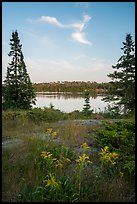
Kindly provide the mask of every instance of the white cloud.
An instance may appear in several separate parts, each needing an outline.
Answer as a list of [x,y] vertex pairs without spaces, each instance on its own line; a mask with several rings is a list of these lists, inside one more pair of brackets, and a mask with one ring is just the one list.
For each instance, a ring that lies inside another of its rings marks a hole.
[[83,21],[77,22],[70,25],[70,29],[71,27],[76,29],[77,30],[81,32],[82,30],[83,32],[84,27],[85,29],[87,24],[91,18],[89,15],[83,15]]
[[[91,20],[91,16],[87,15],[83,15],[83,17],[82,21],[71,23],[73,24],[63,24],[56,18],[52,16],[42,16],[35,21],[38,22],[44,22],[50,24],[59,28],[75,29],[74,30],[76,31],[74,32],[70,35],[74,42],[75,41],[76,41],[83,44],[90,45],[91,45],[91,42],[86,39],[85,35],[82,31],[87,27],[87,23]],[[30,22],[31,22],[30,18],[29,21]]]
[[[112,62],[106,59],[102,59],[92,58],[89,57],[83,53],[80,53],[82,54],[76,56],[69,59],[45,59],[37,58],[35,59],[26,57],[24,60],[27,67],[27,70],[29,74],[32,81],[33,82],[40,82],[55,81],[59,80],[62,81],[69,80],[67,81],[78,80],[82,80],[89,81],[87,80],[94,81],[109,81],[109,79],[107,76],[107,74],[112,72]],[[2,71],[3,81],[5,78],[6,72],[7,70],[8,62],[10,62],[10,58],[6,55],[2,54]],[[87,60],[82,60],[85,56]]]
[[26,58],[25,60],[26,62],[26,66],[30,69],[34,69],[32,70],[31,71],[32,74],[33,70],[38,71],[46,71],[46,73],[49,72],[56,72],[64,70],[64,71],[68,70],[69,71],[73,69],[74,67],[71,62],[64,59],[52,59],[54,60],[48,59],[41,59],[39,58],[34,60],[30,58]]
[[47,16],[41,16],[38,20],[37,18],[37,22],[45,22],[58,27],[61,28],[73,28],[77,30],[82,31],[86,26],[86,25],[91,18],[89,15],[83,15],[83,20],[79,22],[76,22],[71,24],[65,25],[67,24],[63,24],[56,19],[55,17]]
[[59,22],[55,17],[46,16],[42,16],[36,21],[40,22],[44,22],[54,25],[58,27],[62,27],[61,28],[65,26]]
[[83,15],[83,21],[82,21],[78,23],[74,23],[73,22],[72,27],[76,29],[76,32],[72,33],[71,36],[71,37],[73,41],[77,41],[77,42],[91,46],[93,44],[88,40],[87,40],[84,32],[82,32],[86,27],[88,22],[90,21],[91,17],[88,15]]
[[86,39],[85,34],[86,33],[79,32],[75,32],[71,34],[71,38],[75,41],[79,42],[83,44],[86,44],[91,46],[93,44],[91,42]]
[[65,59],[52,59],[54,60],[48,59],[42,59],[38,58],[34,60],[35,59],[30,58],[26,58],[25,60],[28,72],[29,74],[30,72],[30,77],[33,83],[34,82],[41,82],[61,80],[65,80],[65,76],[66,78],[69,76],[71,78],[75,69],[74,64],[69,61]]
[[83,22],[86,23],[92,18],[88,15],[83,15]]

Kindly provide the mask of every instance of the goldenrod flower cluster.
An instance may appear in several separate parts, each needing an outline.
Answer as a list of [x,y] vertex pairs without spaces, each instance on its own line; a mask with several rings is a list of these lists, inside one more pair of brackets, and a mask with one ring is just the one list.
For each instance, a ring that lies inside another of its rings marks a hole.
[[48,128],[46,132],[46,134],[50,134],[50,135],[52,139],[56,137],[57,136],[57,132],[54,131],[54,133],[52,128]]
[[115,160],[119,158],[119,154],[118,154],[114,152],[112,154],[108,149],[110,148],[107,146],[103,147],[105,148],[101,148],[101,153],[100,153],[102,161],[103,161],[113,164],[111,165],[115,165],[116,164]]
[[84,150],[89,149],[89,145],[88,147],[87,143],[83,143],[81,146]]
[[[42,157],[46,160],[50,167],[54,167],[58,169],[61,173],[61,169],[63,169],[64,168],[66,163],[71,162],[71,160],[69,158],[65,157],[61,154],[60,157],[60,159],[55,158],[51,153],[52,152],[47,151],[43,151],[41,154],[41,158]],[[82,155],[79,155],[78,159],[75,160],[75,162],[77,162],[78,171],[77,173],[78,177],[78,181],[79,191],[80,193],[81,184],[81,180],[82,172],[84,168],[85,164],[89,163],[93,163],[89,160],[89,156],[85,153],[85,150],[89,148],[87,144],[85,143],[84,142],[81,146],[84,150]],[[50,172],[48,176],[49,178],[46,180],[44,180],[45,184],[45,187],[49,187],[51,191],[54,190],[60,190],[60,183],[56,181],[56,180],[53,174]],[[50,134],[53,134],[52,132],[52,128],[50,128],[46,131]],[[55,132],[54,133],[54,135],[56,135]]]
[[52,135],[54,138],[57,134],[57,132],[53,132]]
[[50,178],[46,180],[43,181],[47,183],[46,184],[45,186],[47,187],[51,187],[53,189],[59,189],[59,185],[55,179],[55,178],[50,172],[49,175]]
[[83,156],[79,156],[79,159],[74,160],[79,163],[85,162],[85,159],[88,163],[92,163],[89,159],[89,155],[88,157],[85,153],[83,154],[81,155]]
[[46,133],[50,134],[52,132],[52,128],[48,128],[46,132]]
[[52,154],[50,152],[44,151],[41,153],[41,155],[44,159],[51,158]]
[[61,159],[61,160],[56,159],[58,158],[53,158],[51,153],[48,151],[44,151],[41,153],[41,157],[45,158],[43,159],[48,159],[53,162],[55,161],[55,166],[60,169],[64,168],[63,167],[63,164],[67,162],[68,162],[72,161],[68,158],[66,158],[62,156]]
[[69,158],[65,157],[62,156],[61,160],[64,162],[71,162],[71,160]]
[[63,163],[62,165],[61,161],[57,160],[56,163],[56,167],[60,169],[64,168],[63,167]]

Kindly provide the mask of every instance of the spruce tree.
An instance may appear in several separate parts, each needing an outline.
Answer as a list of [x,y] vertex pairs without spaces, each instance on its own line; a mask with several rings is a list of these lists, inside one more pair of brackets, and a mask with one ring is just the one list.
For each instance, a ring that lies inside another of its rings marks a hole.
[[12,37],[10,40],[11,51],[8,53],[9,57],[12,57],[12,61],[11,62],[7,68],[7,72],[5,82],[4,80],[3,99],[3,109],[29,109],[33,106],[30,104],[35,104],[35,93],[29,76],[27,72],[26,66],[24,60],[24,58],[22,50],[21,51],[22,46],[20,43],[20,41],[17,30],[14,32],[12,32]]
[[83,112],[85,116],[90,116],[93,111],[93,108],[91,111],[90,108],[91,108],[90,103],[90,96],[88,91],[86,89],[85,91],[85,104],[84,104],[82,112]]
[[135,55],[134,48],[135,46],[130,33],[129,32],[126,36],[126,42],[123,42],[123,46],[124,45],[121,49],[122,49],[124,53],[123,54],[119,59],[117,64],[114,66],[111,67],[117,70],[112,73],[108,74],[108,78],[109,77],[112,79],[111,84],[110,96],[103,98],[104,101],[111,102],[109,101],[114,102],[114,107],[113,105],[112,109],[117,110],[118,113],[122,112],[125,114],[127,114],[131,112],[134,112],[135,106]]

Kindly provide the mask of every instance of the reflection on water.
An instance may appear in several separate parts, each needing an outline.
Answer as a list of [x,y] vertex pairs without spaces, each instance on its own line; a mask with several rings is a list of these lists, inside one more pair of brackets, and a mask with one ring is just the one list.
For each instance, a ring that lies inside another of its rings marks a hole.
[[[44,97],[46,96],[48,98],[56,98],[60,99],[62,98],[64,99],[75,98],[73,99],[78,98],[84,98],[84,94],[81,92],[74,93],[70,92],[37,92],[37,97]],[[95,98],[98,96],[97,93],[92,93],[91,92],[90,97]]]
[[[71,112],[75,110],[77,110],[82,111],[83,107],[84,103],[85,105],[85,101],[84,94],[82,93],[78,93],[76,94],[68,92],[62,92],[58,93],[54,92],[41,92],[43,93],[38,92],[36,97],[37,101],[36,100],[36,105],[32,107],[38,107],[42,108],[46,107],[50,107],[50,105],[51,103],[54,107],[55,108],[65,112]],[[102,95],[93,94],[91,95],[90,96],[90,103],[91,109],[94,109],[94,112],[104,111],[105,107],[107,107],[107,103],[101,100],[104,96]]]

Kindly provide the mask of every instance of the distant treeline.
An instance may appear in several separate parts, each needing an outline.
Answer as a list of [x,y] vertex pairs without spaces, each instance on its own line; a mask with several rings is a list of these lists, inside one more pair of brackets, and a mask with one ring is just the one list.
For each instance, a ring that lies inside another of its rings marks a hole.
[[90,92],[104,93],[109,92],[111,88],[111,84],[109,82],[103,83],[92,82],[88,81],[89,82],[80,81],[76,81],[70,82],[66,81],[62,82],[58,81],[59,82],[40,83],[34,83],[33,86],[36,92],[47,92],[45,91],[54,92],[85,92],[83,91],[88,90]]

